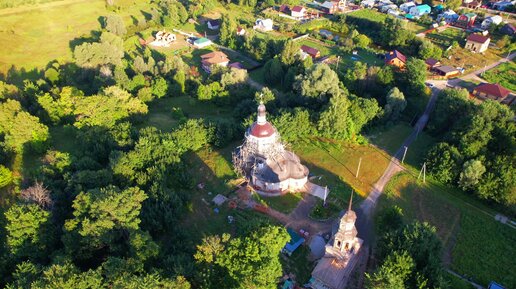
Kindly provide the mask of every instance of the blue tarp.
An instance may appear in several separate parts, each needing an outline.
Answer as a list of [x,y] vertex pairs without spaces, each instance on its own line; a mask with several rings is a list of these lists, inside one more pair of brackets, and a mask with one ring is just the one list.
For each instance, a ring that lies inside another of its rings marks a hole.
[[505,289],[505,288],[501,286],[501,285],[497,283],[492,281],[489,285],[488,288],[489,289]]
[[292,281],[289,280],[285,281],[285,282],[282,288],[283,289],[292,289],[294,284],[293,285]]
[[283,249],[286,254],[291,255],[299,246],[305,242],[305,239],[303,238],[293,230],[291,228],[287,228],[287,232],[288,232],[291,238],[289,242],[285,245],[284,249]]

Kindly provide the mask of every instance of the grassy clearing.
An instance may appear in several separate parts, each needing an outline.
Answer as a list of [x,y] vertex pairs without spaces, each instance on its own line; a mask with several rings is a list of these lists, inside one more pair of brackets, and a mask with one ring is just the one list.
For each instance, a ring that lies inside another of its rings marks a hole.
[[[413,129],[407,122],[400,122],[385,129],[372,132],[368,137],[369,141],[373,144],[383,149],[392,155],[399,149],[405,139],[412,133]],[[423,132],[418,135],[418,136],[414,142],[408,147],[404,163],[407,165],[419,170],[422,164],[428,150],[435,144],[436,140],[427,134]]]
[[445,264],[460,274],[470,277],[475,281],[485,286],[492,280],[496,281],[509,288],[516,288],[516,279],[512,273],[516,254],[512,247],[516,239],[516,235],[513,229],[494,220],[492,210],[475,200],[457,190],[429,180],[426,184],[418,183],[413,176],[404,173],[397,176],[391,181],[386,189],[386,194],[382,196],[379,205],[379,210],[396,205],[400,206],[404,211],[406,222],[415,219],[432,223],[437,229],[437,233],[444,246],[443,259]]
[[154,101],[148,104],[149,112],[145,117],[143,123],[138,126],[139,127],[153,126],[163,131],[167,132],[171,131],[179,124],[179,120],[172,113],[173,108],[179,108],[187,118],[202,118],[208,120],[212,120],[221,119],[226,117],[233,111],[229,108],[221,108],[211,103],[203,102],[188,96],[180,96],[178,97],[168,97],[154,100]]
[[[29,10],[21,10],[22,12],[6,15],[0,17],[0,62],[0,72],[5,73],[13,64],[18,68],[32,69],[45,67],[49,61],[56,59],[61,62],[71,61],[72,55],[70,47],[70,41],[81,36],[89,37],[92,30],[100,29],[99,17],[111,13],[105,7],[105,0],[94,0],[80,2],[74,1],[57,6],[46,5],[36,6]],[[137,19],[143,18],[142,12],[146,9],[148,1],[136,1],[123,0],[116,4],[123,7],[120,13],[126,21],[126,25],[132,24],[131,14]]]
[[303,199],[303,193],[288,193],[282,196],[274,197],[262,197],[258,194],[252,194],[257,198],[259,202],[265,204],[273,209],[281,212],[285,214],[288,214],[293,211],[296,207],[299,201]]
[[[46,5],[36,6],[11,14],[0,17],[0,41],[2,45],[0,49],[0,73],[5,73],[13,64],[18,68],[32,69],[45,67],[51,61],[56,59],[61,62],[66,62],[72,60],[72,53],[70,47],[70,41],[82,36],[89,37],[92,30],[100,29],[99,17],[111,13],[105,7],[105,1],[101,0],[79,1],[67,1],[59,5]],[[146,9],[148,1],[134,1],[124,0],[117,4],[123,7],[120,13],[128,25],[132,24],[131,14],[137,19],[143,19],[142,11]]]
[[[303,163],[307,165],[310,170],[311,174],[318,177],[313,181],[318,184],[330,187],[331,195],[336,196],[346,201],[351,190],[350,186],[362,197],[366,196],[374,184],[383,173],[389,162],[389,156],[382,151],[370,145],[357,145],[346,143],[341,143],[319,140],[312,140],[294,144],[293,147],[294,152],[299,155]],[[355,178],[356,171],[360,157],[362,161],[358,179]]]
[[483,76],[486,80],[492,83],[498,83],[506,88],[516,92],[516,62],[512,61],[510,62],[501,64],[498,66],[486,72]]
[[300,46],[305,45],[314,48],[318,49],[320,51],[321,57],[327,56],[331,54],[334,54],[333,48],[329,46],[322,43],[318,41],[311,40],[311,39],[306,38],[299,41],[296,42],[298,42]]
[[442,48],[442,49],[446,49],[450,46],[451,46],[454,41],[456,41],[460,43],[462,40],[466,38],[466,34],[463,30],[454,28],[449,28],[438,32],[439,31],[435,30],[432,32],[425,35],[427,36],[424,36]]

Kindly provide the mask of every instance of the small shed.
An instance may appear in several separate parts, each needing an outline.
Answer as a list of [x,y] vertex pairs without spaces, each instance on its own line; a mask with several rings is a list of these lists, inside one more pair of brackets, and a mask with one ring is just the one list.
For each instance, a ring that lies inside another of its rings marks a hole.
[[214,203],[218,206],[220,206],[225,203],[228,199],[228,198],[220,194],[218,194],[212,199],[213,203]]
[[196,48],[203,48],[211,45],[212,44],[211,40],[210,40],[206,38],[202,37],[203,38],[199,38],[194,41],[193,44]]
[[456,76],[460,74],[460,73],[456,68],[449,66],[439,66],[434,68],[434,71],[438,74],[447,78]]
[[290,240],[281,251],[289,256],[291,256],[294,251],[301,245],[305,242],[305,239],[298,234],[291,228],[287,228],[287,231],[290,236]]

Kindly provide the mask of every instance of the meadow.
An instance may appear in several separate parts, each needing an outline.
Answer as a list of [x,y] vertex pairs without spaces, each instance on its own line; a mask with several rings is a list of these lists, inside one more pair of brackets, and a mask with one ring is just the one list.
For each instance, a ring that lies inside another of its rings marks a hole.
[[[0,41],[2,45],[0,49],[0,73],[5,73],[13,66],[19,69],[31,70],[44,68],[51,61],[56,60],[63,64],[72,60],[72,42],[82,37],[91,38],[91,32],[100,28],[100,17],[113,13],[106,9],[104,0],[79,1],[71,0],[66,1],[46,3],[25,9],[21,7],[10,9],[8,14],[0,16]],[[133,22],[144,18],[143,14],[149,1],[147,0],[141,1],[123,0],[118,3],[122,8],[118,13],[124,18],[126,26],[134,24]],[[0,14],[5,10],[0,10]]]
[[503,63],[496,67],[492,69],[485,72],[482,76],[483,78],[492,83],[498,83],[508,89],[516,92],[516,62],[512,61],[507,63]]
[[[511,274],[516,253],[511,246],[516,240],[516,236],[512,228],[495,221],[494,216],[496,212],[476,199],[455,188],[438,183],[427,176],[426,183],[422,183],[422,178],[418,179],[419,171],[429,148],[435,143],[435,139],[422,132],[408,149],[405,161],[405,166],[407,170],[393,177],[385,189],[380,199],[377,212],[396,205],[402,208],[405,221],[419,220],[428,222],[437,228],[437,233],[443,244],[443,261],[446,267],[485,286],[491,281],[496,281],[509,288],[515,288],[516,280]],[[411,131],[411,127],[403,122],[385,129],[369,134],[368,139],[391,154],[395,152]],[[454,276],[448,278],[455,288],[468,288],[467,284]]]

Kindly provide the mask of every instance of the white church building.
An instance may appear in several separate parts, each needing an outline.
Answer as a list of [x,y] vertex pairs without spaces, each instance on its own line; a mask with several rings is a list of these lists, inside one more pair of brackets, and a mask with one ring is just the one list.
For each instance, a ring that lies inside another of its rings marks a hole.
[[307,167],[301,164],[299,157],[292,152],[285,149],[283,143],[281,143],[280,136],[276,129],[266,118],[266,108],[264,104],[258,105],[258,113],[257,120],[246,130],[244,143],[236,149],[233,155],[233,162],[236,170],[248,179],[250,186],[254,188],[259,194],[271,196],[280,195],[289,192],[303,190],[308,180],[308,175],[309,171]]

